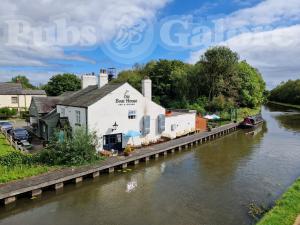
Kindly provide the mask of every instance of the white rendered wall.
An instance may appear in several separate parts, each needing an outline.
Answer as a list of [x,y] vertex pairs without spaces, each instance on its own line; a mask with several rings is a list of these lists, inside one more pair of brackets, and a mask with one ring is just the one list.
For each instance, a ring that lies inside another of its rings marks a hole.
[[147,99],[152,100],[152,81],[149,79],[145,79],[143,80],[142,81],[142,93]]
[[83,89],[89,86],[93,85],[97,85],[98,83],[98,77],[94,75],[83,75],[81,78],[81,88]]
[[[86,128],[86,108],[84,108],[68,106],[57,105],[57,113],[60,113],[60,117],[68,117],[70,125],[72,128],[74,130],[79,127],[83,127]],[[80,111],[80,119],[81,121],[80,126],[77,124],[76,119],[76,111]],[[63,116],[62,112],[62,109],[65,109],[65,113]]]
[[[165,131],[163,132],[163,136],[173,139],[187,134],[191,132],[195,131],[196,121],[196,113],[183,113],[185,114],[181,114],[174,116],[167,116],[165,120]],[[173,124],[176,128],[173,132],[171,129]]]
[[20,97],[17,95],[0,95],[0,107],[6,107],[17,108],[19,106],[18,103],[12,103],[11,100],[12,97]]
[[[103,135],[121,133],[126,134],[129,130],[140,131],[142,132],[143,126],[143,119],[144,115],[149,115],[151,120],[150,127],[150,133],[145,136],[133,138],[123,138],[123,147],[129,144],[139,145],[143,143],[156,142],[161,136],[158,132],[158,125],[157,118],[159,114],[165,114],[165,109],[146,98],[139,92],[127,83],[126,83],[120,87],[89,107],[88,110],[88,126],[90,131],[96,131],[99,137],[102,138]],[[129,110],[136,110],[136,119],[129,119],[128,114]],[[124,99],[124,95],[129,96],[129,101],[137,101],[132,104],[120,103]],[[116,122],[118,126],[117,130],[112,131],[113,125]],[[100,139],[99,146],[103,147],[103,139]]]
[[[4,107],[15,108],[19,108],[17,107],[24,109],[28,109],[31,103],[32,97],[46,97],[46,95],[0,95],[0,108]],[[18,102],[16,103],[12,103],[11,98],[13,97],[18,97]]]

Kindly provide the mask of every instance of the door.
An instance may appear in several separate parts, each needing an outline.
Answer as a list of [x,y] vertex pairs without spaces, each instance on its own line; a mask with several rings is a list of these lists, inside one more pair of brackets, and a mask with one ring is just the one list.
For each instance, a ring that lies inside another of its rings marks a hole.
[[103,148],[105,150],[116,150],[121,151],[122,149],[122,134],[120,133],[118,134],[104,135],[104,139]]

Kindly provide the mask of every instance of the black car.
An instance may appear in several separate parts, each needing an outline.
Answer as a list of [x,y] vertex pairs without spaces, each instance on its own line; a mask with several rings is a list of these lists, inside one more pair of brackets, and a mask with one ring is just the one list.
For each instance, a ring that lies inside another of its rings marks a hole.
[[13,129],[13,131],[11,133],[12,136],[14,141],[21,142],[23,140],[30,141],[30,139],[31,139],[29,134],[27,130],[23,128],[15,128],[17,129]]

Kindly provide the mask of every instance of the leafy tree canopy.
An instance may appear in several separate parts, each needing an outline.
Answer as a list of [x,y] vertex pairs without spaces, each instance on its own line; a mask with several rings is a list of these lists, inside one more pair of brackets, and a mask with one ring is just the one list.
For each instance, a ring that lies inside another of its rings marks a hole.
[[81,87],[81,81],[77,76],[73,74],[66,73],[64,74],[59,74],[52,77],[47,84],[43,87],[47,94],[47,95],[52,96],[57,96],[67,91],[76,91],[80,89]]
[[270,92],[269,100],[273,101],[277,101],[279,102],[293,104],[300,105],[300,79],[296,79],[298,80],[290,80],[286,82],[283,82],[275,88]]
[[29,79],[25,76],[18,75],[18,76],[12,78],[11,81],[13,83],[21,83],[23,88],[26,89],[37,89],[37,87],[36,87],[30,83]]
[[238,106],[254,108],[258,106],[264,101],[265,83],[261,75],[258,70],[254,68],[245,61],[239,61],[239,57],[237,53],[226,47],[220,46],[208,49],[194,66],[177,60],[165,60],[151,61],[144,65],[135,65],[132,69],[121,72],[118,77],[114,82],[127,81],[136,88],[140,90],[141,81],[146,75],[152,80],[153,88],[153,100],[166,107],[175,108],[185,108],[196,109],[200,112],[207,110],[221,110],[225,108],[230,108]]

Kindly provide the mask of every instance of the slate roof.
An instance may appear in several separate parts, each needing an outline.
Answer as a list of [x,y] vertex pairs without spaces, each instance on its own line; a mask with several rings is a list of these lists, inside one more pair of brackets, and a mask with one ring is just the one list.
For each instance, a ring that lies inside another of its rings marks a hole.
[[42,114],[47,113],[54,109],[56,106],[60,101],[61,100],[60,97],[33,97],[32,99],[32,103],[33,101],[35,105],[39,114]]
[[43,90],[35,90],[25,89],[24,91],[23,89],[23,94],[30,95],[46,95],[46,92]]
[[0,95],[21,95],[23,90],[22,85],[19,83],[0,83]]
[[80,107],[87,107],[98,101],[104,97],[124,84],[125,83],[114,83],[112,84],[107,84],[99,89],[97,85],[88,86],[87,88],[80,90],[75,93],[70,97],[65,99],[58,104],[61,105],[71,106]]
[[21,84],[19,83],[0,83],[0,95],[36,95],[46,95],[45,91],[43,90],[39,90],[23,89]]
[[59,113],[57,113],[56,109],[53,109],[53,110],[48,113],[49,114],[44,115],[41,119],[44,121],[46,121],[53,118],[59,118]]
[[66,92],[62,94],[63,95],[52,97],[33,97],[32,100],[34,103],[36,107],[39,114],[49,113],[51,111],[56,108],[56,105],[63,101],[66,97],[67,99],[77,92]]

